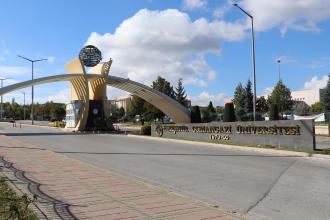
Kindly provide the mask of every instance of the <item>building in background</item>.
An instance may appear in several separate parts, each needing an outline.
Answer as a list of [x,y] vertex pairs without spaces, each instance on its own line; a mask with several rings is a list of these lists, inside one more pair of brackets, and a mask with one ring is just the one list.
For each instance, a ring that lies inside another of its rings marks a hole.
[[319,89],[311,89],[313,90],[308,90],[292,91],[291,94],[293,100],[296,101],[303,101],[310,106],[316,103],[321,101],[321,90]]
[[133,98],[133,96],[132,95],[128,95],[126,96],[120,96],[116,98],[113,100],[109,100],[110,104],[112,110],[112,108],[118,109],[123,108],[125,112],[125,116],[127,113],[129,105]]

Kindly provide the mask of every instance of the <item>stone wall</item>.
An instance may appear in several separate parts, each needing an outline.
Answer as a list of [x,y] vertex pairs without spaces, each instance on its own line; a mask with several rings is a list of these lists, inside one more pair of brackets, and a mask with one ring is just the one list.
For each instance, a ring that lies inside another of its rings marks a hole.
[[298,149],[311,150],[315,150],[314,123],[312,120],[285,120],[281,121],[267,121],[245,122],[229,122],[225,123],[221,122],[180,124],[170,124],[152,125],[152,136],[156,136],[168,138],[173,138],[191,140],[236,144],[251,145],[264,145],[276,147],[281,147]]

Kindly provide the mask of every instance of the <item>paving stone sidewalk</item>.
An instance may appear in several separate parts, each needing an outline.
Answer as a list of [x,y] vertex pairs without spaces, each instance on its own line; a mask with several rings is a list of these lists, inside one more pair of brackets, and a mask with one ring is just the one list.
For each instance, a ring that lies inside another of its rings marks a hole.
[[21,142],[17,140],[6,136],[0,135],[0,156],[8,169],[10,168],[21,181],[26,182],[30,191],[38,196],[38,206],[47,217],[45,219],[149,219],[185,219],[189,220],[198,219],[228,219],[237,220],[246,218],[238,214],[233,213],[217,208],[211,207],[206,204],[174,193],[167,190],[125,177],[113,172],[99,168],[83,162],[49,150],[44,150],[30,144]]

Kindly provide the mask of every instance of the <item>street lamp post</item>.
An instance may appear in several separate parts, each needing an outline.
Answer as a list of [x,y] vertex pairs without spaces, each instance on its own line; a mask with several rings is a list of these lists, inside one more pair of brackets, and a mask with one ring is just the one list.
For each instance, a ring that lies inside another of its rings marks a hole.
[[280,59],[277,60],[278,66],[278,72],[279,82],[281,78],[281,71],[280,67],[281,61]]
[[26,120],[26,116],[25,107],[25,94],[27,93],[23,92],[22,93],[24,98],[23,101],[23,116],[24,120]]
[[[0,118],[3,119],[3,95],[1,95],[1,103],[0,107],[1,105],[0,110]],[[1,89],[3,86],[3,81],[4,81],[8,79],[11,79],[9,78],[0,78],[1,84]]]
[[[31,62],[32,70],[32,82],[34,79],[34,63],[47,60],[48,59],[43,59],[33,60],[19,55],[17,56],[30,62]],[[34,106],[33,108],[34,102],[34,87],[32,83],[32,94],[31,109],[31,122],[33,126],[34,122],[34,117],[33,119],[34,113]]]
[[254,88],[253,101],[253,117],[255,122],[256,120],[256,73],[255,56],[255,51],[254,34],[254,23],[253,16],[240,7],[239,5],[235,3],[236,4],[232,4],[239,9],[248,16],[251,20],[251,26],[252,44],[252,53],[253,71],[253,84]]

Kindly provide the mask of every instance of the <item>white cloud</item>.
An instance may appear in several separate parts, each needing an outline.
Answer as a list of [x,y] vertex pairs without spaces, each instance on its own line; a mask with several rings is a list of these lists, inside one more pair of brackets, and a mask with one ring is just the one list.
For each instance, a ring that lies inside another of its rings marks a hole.
[[183,7],[190,10],[200,9],[204,9],[207,5],[207,0],[183,0]]
[[47,101],[52,101],[56,103],[66,103],[70,102],[71,98],[71,88],[64,88],[66,89],[59,90],[56,94],[50,95],[43,99],[41,97],[40,102],[43,103]]
[[233,5],[234,1],[232,0],[226,0],[226,1],[223,5],[216,7],[213,11],[212,15],[216,18],[220,18],[224,17],[225,14],[230,11],[233,7]]
[[175,84],[179,78],[183,78],[186,84],[193,84],[201,86],[206,86],[208,80],[214,80],[216,76],[215,72],[208,64],[205,59],[206,54],[214,54],[219,55],[221,51],[220,44],[222,40],[235,41],[240,40],[245,37],[244,25],[236,23],[229,23],[217,20],[213,21],[209,21],[203,18],[192,21],[188,14],[179,11],[175,9],[170,9],[162,11],[151,11],[146,9],[142,9],[132,17],[126,20],[116,29],[115,33],[107,33],[103,35],[93,32],[85,44],[92,44],[101,49],[104,59],[106,60],[112,57],[114,62],[110,73],[141,82],[145,84],[150,84],[159,75],[163,76],[172,83]]
[[262,94],[262,96],[264,96],[266,98],[271,94],[274,89],[274,87],[268,87],[266,88],[265,88]]
[[311,69],[316,69],[325,67],[330,65],[330,57],[320,57],[322,58],[315,59],[309,62],[306,66]]
[[303,89],[321,89],[325,87],[326,87],[328,80],[328,75],[324,75],[323,77],[319,79],[317,76],[312,77],[312,79],[309,79],[311,80],[305,82],[304,85]]
[[256,29],[262,31],[277,27],[279,28],[282,34],[284,34],[290,29],[302,31],[312,31],[319,32],[320,28],[316,25],[319,22],[325,21],[330,19],[330,0],[293,0],[295,1],[281,0],[272,1],[266,0],[240,0],[239,5],[254,16],[255,25]]
[[10,77],[12,76],[26,74],[31,72],[31,69],[30,69],[26,67],[12,66],[0,66],[0,75],[6,77]]
[[113,87],[107,86],[107,96],[108,100],[112,100],[120,96],[126,96],[130,94],[124,91]]
[[54,63],[55,59],[55,57],[54,56],[51,56],[47,57],[47,62],[51,64]]
[[207,106],[211,100],[214,106],[223,105],[223,102],[225,95],[224,93],[220,93],[216,95],[209,94],[208,92],[203,92],[196,96],[188,96],[188,99],[191,100],[192,105]]

